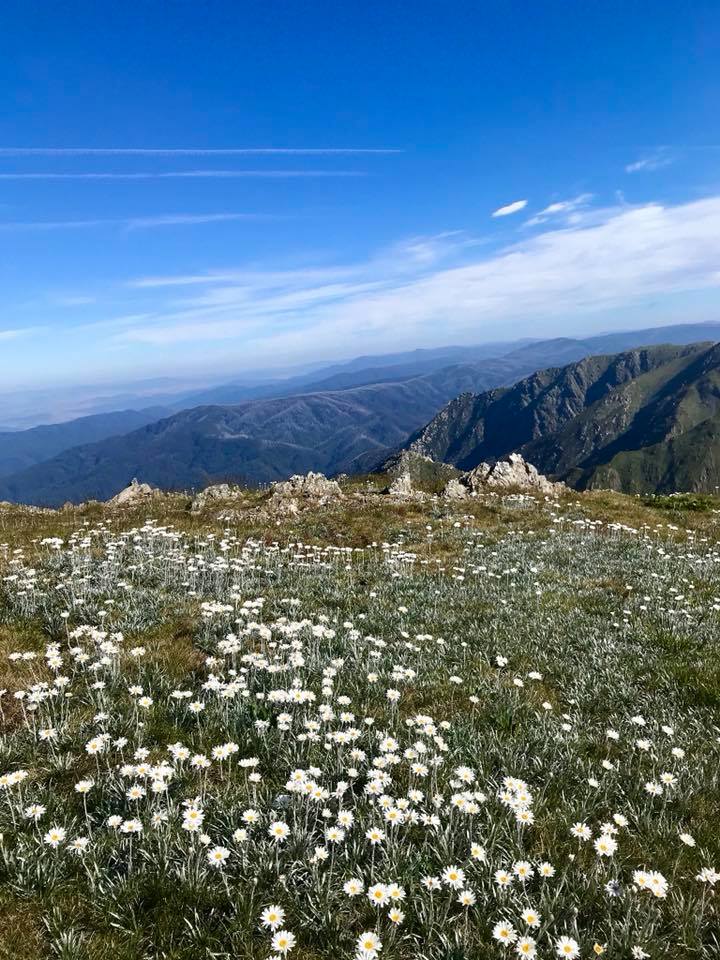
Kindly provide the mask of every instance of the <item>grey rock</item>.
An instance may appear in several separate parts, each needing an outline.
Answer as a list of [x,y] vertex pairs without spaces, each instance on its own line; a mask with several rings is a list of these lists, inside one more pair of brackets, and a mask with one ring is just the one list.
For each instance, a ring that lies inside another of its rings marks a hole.
[[304,475],[294,475],[287,480],[274,483],[271,487],[272,495],[267,505],[272,513],[288,516],[298,515],[302,508],[312,505],[325,505],[334,501],[344,499],[340,485],[334,480],[329,480],[323,473],[310,472]]
[[155,489],[146,483],[140,483],[137,479],[133,479],[130,484],[107,502],[111,505],[118,506],[131,504],[141,500],[146,499],[156,493]]
[[537,470],[535,466],[525,461],[521,454],[511,453],[507,460],[500,460],[493,464],[483,462],[463,476],[462,481],[470,490],[476,492],[485,488],[511,488],[515,487],[553,496],[567,490],[565,484],[551,481]]
[[219,501],[224,501],[236,499],[242,495],[242,489],[225,483],[210,486],[202,490],[193,500],[190,508],[192,512],[199,512],[208,506],[211,506]]
[[310,472],[304,475],[294,475],[286,481],[282,481],[272,484],[273,498],[288,498],[286,497],[313,499],[340,499],[343,495],[339,483],[329,479],[322,473]]
[[409,473],[402,473],[393,480],[387,491],[389,495],[402,498],[412,498],[417,496],[418,492],[413,487],[412,480]]
[[443,496],[448,499],[453,500],[459,500],[466,499],[469,495],[468,488],[462,484],[460,480],[456,478],[452,478],[447,484],[443,491]]

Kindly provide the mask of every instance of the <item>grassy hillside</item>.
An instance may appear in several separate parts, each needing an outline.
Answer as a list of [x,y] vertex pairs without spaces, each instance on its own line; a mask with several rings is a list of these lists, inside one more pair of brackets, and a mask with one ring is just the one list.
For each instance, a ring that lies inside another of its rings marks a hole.
[[380,959],[508,958],[522,946],[541,957],[565,955],[711,960],[720,948],[717,811],[720,712],[718,498],[629,498],[607,493],[569,494],[554,503],[516,494],[482,496],[456,507],[436,499],[400,503],[374,493],[379,479],[344,483],[343,498],[323,506],[299,504],[300,514],[275,513],[267,494],[250,492],[192,515],[182,495],[161,495],[129,509],[91,506],[52,513],[0,508],[0,679],[3,734],[0,749],[0,958],[35,960],[49,956],[95,958],[353,958],[376,935]]

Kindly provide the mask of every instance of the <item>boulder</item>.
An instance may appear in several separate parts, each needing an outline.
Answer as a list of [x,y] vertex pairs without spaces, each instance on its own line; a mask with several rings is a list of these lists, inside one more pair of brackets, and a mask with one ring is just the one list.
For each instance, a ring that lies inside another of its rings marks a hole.
[[461,474],[451,465],[436,461],[429,457],[412,450],[405,450],[386,461],[383,471],[391,481],[385,492],[402,497],[413,497],[421,499],[428,495],[441,494],[450,480]]
[[525,461],[521,454],[511,453],[507,460],[500,460],[493,464],[482,463],[463,476],[462,481],[472,492],[487,488],[511,488],[516,487],[543,494],[556,495],[567,489],[563,483],[554,482],[538,472],[535,466]]
[[241,488],[234,487],[226,483],[212,485],[205,488],[192,500],[190,508],[192,512],[200,512],[205,508],[214,504],[219,501],[224,501],[236,499],[243,494]]
[[412,480],[409,473],[402,473],[396,477],[388,487],[387,492],[389,495],[402,498],[407,498],[416,497],[418,493],[413,487]]
[[131,504],[145,499],[153,495],[155,491],[153,487],[146,483],[140,483],[137,479],[133,479],[129,485],[108,501],[108,505],[118,506]]
[[447,484],[443,491],[443,495],[446,499],[453,500],[459,500],[466,499],[469,495],[468,488],[462,484],[460,480],[456,478],[452,478]]

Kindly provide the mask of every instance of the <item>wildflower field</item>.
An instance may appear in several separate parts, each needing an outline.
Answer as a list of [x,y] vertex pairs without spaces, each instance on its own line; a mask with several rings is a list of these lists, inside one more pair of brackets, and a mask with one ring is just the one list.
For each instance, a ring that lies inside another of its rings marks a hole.
[[0,525],[0,958],[226,959],[429,960],[604,957],[680,960],[720,958],[720,515],[711,499],[701,513],[592,494],[553,501],[508,494],[455,505],[440,501],[369,506],[352,498],[275,522],[212,515],[190,518],[179,496],[134,512],[96,508],[41,516],[6,510]]

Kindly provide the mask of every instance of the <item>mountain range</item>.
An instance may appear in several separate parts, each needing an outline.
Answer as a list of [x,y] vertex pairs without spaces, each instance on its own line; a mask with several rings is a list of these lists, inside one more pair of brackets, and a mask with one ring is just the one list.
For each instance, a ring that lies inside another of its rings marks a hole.
[[[229,383],[164,399],[162,405],[96,415],[67,422],[0,434],[0,499],[51,506],[114,495],[134,477],[168,489],[197,488],[226,479],[258,486],[298,472],[367,472],[409,442],[426,447],[432,456],[455,463],[499,457],[517,448],[541,469],[579,486],[634,483],[664,485],[684,476],[660,464],[666,454],[648,449],[654,444],[671,445],[673,460],[685,455],[679,425],[663,433],[650,414],[640,418],[607,464],[591,459],[607,446],[608,415],[594,405],[602,394],[641,380],[652,357],[669,357],[677,347],[649,347],[611,372],[612,355],[659,341],[671,344],[720,338],[720,324],[690,324],[619,333],[577,340],[569,338],[412,351],[408,353],[362,358],[272,383]],[[704,380],[694,414],[682,420],[702,430],[708,387]],[[580,435],[571,440],[570,421],[592,407]],[[677,371],[691,391],[693,368]],[[644,449],[642,467],[630,454]],[[683,482],[695,483],[695,467]],[[447,424],[447,442],[443,441],[441,424]],[[562,441],[561,454],[551,448]],[[568,435],[554,436],[567,427]]]
[[607,356],[593,356],[562,367],[539,371],[513,385],[477,394],[463,394],[449,403],[431,422],[408,439],[407,448],[466,471],[485,461],[493,462],[517,451],[546,475],[580,489],[601,487],[639,493],[685,490],[714,492],[720,484],[720,344],[708,342],[681,347],[668,345],[643,348]]
[[210,405],[193,407],[130,432],[68,449],[56,456],[0,480],[0,499],[51,506],[94,498],[108,499],[135,477],[164,488],[197,488],[226,479],[256,485],[316,469],[328,474],[362,471],[368,463],[382,459],[419,426],[429,420],[449,399],[464,391],[482,389],[514,378],[507,365],[493,366],[466,364],[446,367],[427,375],[406,380],[375,383],[352,389],[320,392],[226,405]]
[[108,437],[128,432],[157,420],[171,412],[165,407],[151,407],[138,410],[124,410],[78,418],[67,422],[39,426],[26,430],[0,432],[0,477],[4,477],[37,464],[65,450],[80,444],[103,440]]

